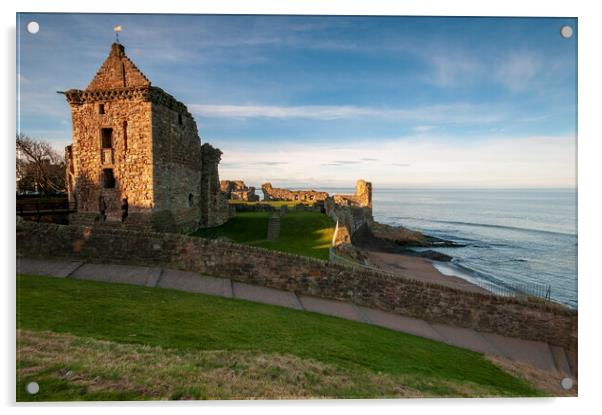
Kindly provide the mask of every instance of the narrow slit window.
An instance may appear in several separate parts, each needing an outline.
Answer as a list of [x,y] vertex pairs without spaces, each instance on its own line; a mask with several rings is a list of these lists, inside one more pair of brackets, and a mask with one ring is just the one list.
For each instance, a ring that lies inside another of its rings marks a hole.
[[178,114],[178,124],[181,125],[183,124],[183,121],[182,114]]
[[112,128],[104,128],[101,130],[102,148],[105,149],[109,149],[113,148],[113,139]]
[[128,139],[127,132],[127,128],[128,126],[127,121],[123,121],[123,135],[124,145],[124,149],[127,150],[128,146],[127,137]]
[[191,192],[188,196],[188,203],[189,207],[193,207],[194,203],[194,197],[192,193]]
[[99,104],[98,109],[98,113],[102,115],[105,114],[105,104]]

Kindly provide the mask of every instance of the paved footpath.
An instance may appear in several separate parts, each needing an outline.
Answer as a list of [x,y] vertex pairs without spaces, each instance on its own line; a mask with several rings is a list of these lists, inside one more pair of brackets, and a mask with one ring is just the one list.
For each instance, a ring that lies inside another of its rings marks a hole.
[[192,272],[161,268],[124,265],[87,263],[67,260],[17,258],[17,273],[36,275],[138,285],[149,287],[157,287],[251,301],[319,313],[379,326],[411,334],[490,355],[502,356],[513,360],[527,363],[540,369],[557,371],[559,379],[567,375],[576,375],[576,357],[566,353],[563,349],[546,343],[507,337],[495,334],[479,332],[470,329],[430,323],[424,320],[408,317],[338,301],[302,295],[298,296],[293,292],[236,282],[229,279],[211,277]]

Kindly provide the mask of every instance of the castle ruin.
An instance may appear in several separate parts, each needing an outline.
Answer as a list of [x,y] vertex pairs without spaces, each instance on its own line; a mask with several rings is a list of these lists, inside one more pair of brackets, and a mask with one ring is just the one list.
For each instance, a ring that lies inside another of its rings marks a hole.
[[275,188],[269,183],[263,183],[262,189],[265,201],[289,201],[301,203],[316,202],[322,206],[323,212],[330,216],[337,224],[337,230],[333,244],[337,246],[351,243],[357,231],[364,227],[370,228],[374,222],[372,208],[372,183],[361,179],[357,180],[354,194],[336,194],[330,195],[326,192],[321,192],[313,190],[292,190],[281,188]]
[[311,202],[324,201],[328,196],[328,192],[321,192],[313,190],[292,190],[281,188],[273,188],[270,182],[262,184],[262,189],[265,201],[286,201],[307,202]]
[[72,144],[66,148],[68,198],[77,211],[70,216],[72,224],[97,225],[103,224],[158,231],[189,232],[201,227],[217,226],[229,218],[228,202],[220,190],[218,167],[222,152],[206,143],[201,145],[196,123],[186,106],[158,87],[154,86],[126,55],[124,46],[113,42],[109,55],[85,90],[72,89],[64,92],[72,114]]
[[259,197],[255,193],[255,187],[251,186],[248,187],[242,180],[222,180],[220,183],[220,187],[221,191],[225,194],[226,198],[230,200],[237,200],[244,201],[255,202],[259,201]]
[[326,212],[331,218],[337,222],[337,228],[333,245],[338,246],[344,244],[351,244],[355,233],[363,227],[371,228],[374,222],[372,210],[372,183],[361,179],[356,182],[355,194],[351,195],[340,195],[336,194],[327,198],[324,203]]

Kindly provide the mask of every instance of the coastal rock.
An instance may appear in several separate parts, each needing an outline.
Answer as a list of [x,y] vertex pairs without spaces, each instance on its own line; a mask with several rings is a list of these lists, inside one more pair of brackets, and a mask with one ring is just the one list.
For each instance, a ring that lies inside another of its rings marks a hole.
[[453,259],[451,256],[444,254],[443,253],[431,250],[427,250],[427,251],[418,252],[418,255],[422,257],[437,261],[445,262],[449,262]]
[[391,241],[400,246],[415,247],[463,247],[464,245],[451,241],[427,235],[420,232],[408,229],[402,226],[393,226],[374,222],[371,229],[375,237]]
[[450,247],[454,248],[461,247],[465,247],[466,245],[465,244],[461,244],[456,242],[435,237],[427,235],[423,235],[426,241],[426,246],[431,247]]
[[375,237],[391,241],[398,245],[405,246],[429,246],[426,237],[421,232],[413,231],[402,226],[393,226],[374,222],[371,227],[372,232]]

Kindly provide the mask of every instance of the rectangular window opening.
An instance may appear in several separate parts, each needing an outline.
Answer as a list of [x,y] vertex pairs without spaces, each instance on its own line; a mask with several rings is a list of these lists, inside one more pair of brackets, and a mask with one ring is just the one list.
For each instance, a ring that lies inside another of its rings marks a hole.
[[98,109],[98,113],[102,115],[103,114],[105,114],[105,105],[103,104],[99,104]]
[[112,128],[103,128],[101,130],[102,148],[105,149],[109,149],[113,148],[113,132]]
[[102,174],[102,183],[103,187],[108,189],[115,188],[115,180],[113,172],[113,169],[108,168],[110,169],[103,169]]

